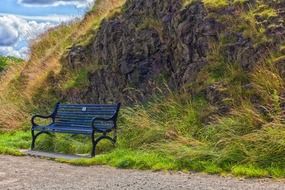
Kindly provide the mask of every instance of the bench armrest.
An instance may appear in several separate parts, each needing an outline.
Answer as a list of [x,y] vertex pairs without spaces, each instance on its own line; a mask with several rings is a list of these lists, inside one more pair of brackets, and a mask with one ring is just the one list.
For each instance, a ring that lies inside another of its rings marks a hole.
[[50,113],[52,114],[46,116],[40,115],[34,115],[31,119],[32,126],[38,126],[40,125],[36,124],[35,119],[38,118],[47,119],[51,118],[53,121],[54,124],[55,117],[57,113],[58,108],[60,104],[59,102],[58,102],[55,107],[53,113]]
[[32,126],[38,126],[40,125],[36,124],[35,119],[38,118],[47,119],[52,118],[53,120],[53,114],[47,116],[39,115],[34,115],[31,119]]

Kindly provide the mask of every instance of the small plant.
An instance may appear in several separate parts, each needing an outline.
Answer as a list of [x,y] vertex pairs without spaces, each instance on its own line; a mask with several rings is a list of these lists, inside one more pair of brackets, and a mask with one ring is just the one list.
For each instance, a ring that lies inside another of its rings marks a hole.
[[6,56],[0,56],[0,72],[4,70],[7,66],[14,64],[17,64],[23,62],[23,60],[22,59],[10,56],[4,57]]

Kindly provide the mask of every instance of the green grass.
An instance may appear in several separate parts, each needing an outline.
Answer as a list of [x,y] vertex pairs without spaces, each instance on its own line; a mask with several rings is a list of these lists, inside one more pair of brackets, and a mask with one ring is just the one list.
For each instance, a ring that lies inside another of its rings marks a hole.
[[0,154],[6,154],[18,156],[22,155],[19,150],[20,149],[27,149],[29,146],[30,135],[26,132],[18,131],[19,132],[1,133],[0,136]]
[[[272,177],[281,178],[285,177],[285,138],[285,129],[281,110],[279,106],[281,102],[280,94],[284,89],[284,81],[278,75],[271,62],[264,64],[260,64],[250,74],[244,75],[240,67],[233,65],[223,66],[214,63],[212,67],[207,68],[205,76],[211,78],[206,80],[209,84],[223,82],[229,86],[225,89],[231,98],[231,104],[233,111],[227,115],[216,115],[211,122],[205,123],[204,119],[209,117],[215,113],[216,109],[215,105],[211,105],[203,95],[191,97],[186,93],[173,93],[166,97],[158,96],[147,103],[130,107],[124,107],[120,113],[119,124],[120,129],[118,143],[115,149],[107,140],[100,143],[97,150],[98,157],[90,159],[82,159],[70,161],[59,160],[59,161],[77,165],[109,165],[121,168],[130,168],[154,170],[197,171],[213,174],[224,174],[230,173],[237,176],[256,177]],[[71,154],[89,154],[91,147],[90,137],[57,134],[51,137],[46,135],[41,136],[38,140],[36,146],[38,150]],[[23,132],[5,133],[0,134],[0,154],[22,155],[17,149],[29,148],[30,142],[30,131]],[[250,101],[252,94],[261,94],[260,104],[269,111],[267,115],[260,113]],[[253,86],[250,93],[245,89],[238,87],[245,79],[252,82]],[[267,78],[272,78],[271,82],[267,83]],[[222,73],[220,68],[227,68]]]
[[227,0],[203,0],[203,2],[206,6],[207,7],[215,9],[218,9],[227,7],[229,5],[229,1]]
[[200,2],[200,1],[204,3],[207,8],[214,9],[220,9],[224,8],[229,5],[229,1],[227,0],[182,0],[182,3],[184,8],[190,5],[191,5],[196,2]]
[[[195,171],[205,172],[211,174],[232,174],[236,176],[255,177],[272,177],[281,178],[285,176],[285,171],[278,167],[273,167],[263,168],[252,165],[230,165],[222,166],[212,161],[192,160],[186,157],[177,157],[173,155],[162,153],[162,151],[144,150],[135,150],[122,148],[119,144],[119,146],[100,153],[95,158],[89,159],[66,160],[58,159],[57,161],[74,165],[80,166],[103,165],[109,165],[114,167],[127,169],[127,168],[158,171],[165,170],[182,171],[186,172]],[[53,151],[55,150],[67,153],[73,153],[77,150],[77,153],[87,153],[89,149],[89,145],[83,149],[78,150],[74,147],[84,147],[83,143],[66,136],[60,136],[52,140],[51,138],[41,138],[37,144],[37,148],[46,151]],[[30,140],[30,136],[28,132],[16,132],[18,133],[1,134],[0,149],[0,154],[7,154],[17,156],[23,156],[18,150],[18,148],[23,148],[25,149],[29,147]],[[106,144],[99,147],[101,148],[106,148]]]
[[141,169],[164,170],[169,170],[178,169],[179,165],[177,164],[173,158],[160,154],[153,152],[147,152],[138,150],[138,151],[123,149],[117,149],[107,154],[98,155],[97,157],[90,159],[80,159],[67,162],[76,165],[88,166],[91,165],[110,165],[114,167],[121,168],[130,168]]
[[254,167],[249,165],[250,166],[236,166],[232,168],[232,173],[237,176],[241,176],[258,177],[269,176],[269,172],[266,170]]
[[84,88],[89,85],[88,76],[88,71],[85,67],[84,69],[80,69],[79,71],[73,71],[75,72],[71,74],[74,75],[66,82],[65,83],[63,87],[63,89],[76,88]]
[[[91,159],[82,159],[70,161],[58,160],[70,164],[87,166],[92,165],[108,165],[120,168],[130,168],[154,170],[197,171],[213,174],[232,174],[236,176],[257,177],[268,177],[285,178],[285,135],[284,112],[280,106],[284,101],[285,83],[274,64],[283,60],[285,56],[269,58],[265,55],[261,59],[267,61],[254,63],[255,68],[245,71],[241,64],[243,48],[232,60],[225,53],[224,48],[238,40],[235,34],[237,33],[251,40],[254,48],[271,41],[266,34],[266,28],[258,25],[256,15],[265,19],[271,19],[277,16],[276,11],[268,6],[253,5],[248,9],[240,10],[239,16],[235,15],[219,14],[218,10],[225,8],[231,3],[239,5],[249,2],[245,0],[237,0],[233,1],[221,0],[203,0],[209,11],[209,16],[221,23],[226,23],[224,31],[220,33],[218,42],[209,43],[211,51],[208,52],[207,60],[209,66],[203,68],[197,79],[197,84],[189,84],[196,95],[190,98],[189,92],[174,92],[165,97],[155,97],[147,103],[130,107],[126,107],[120,112],[118,144],[114,148],[108,141],[104,141],[99,144],[96,157]],[[39,92],[40,96],[33,95],[34,102],[39,109],[46,109],[50,106],[51,102],[59,99],[58,94],[62,89],[79,89],[88,85],[88,73],[94,69],[86,67],[76,70],[69,70],[65,80],[56,83],[57,88],[51,88],[52,84],[42,83],[43,88]],[[88,154],[91,148],[90,138],[82,136],[58,135],[52,137],[44,135],[39,138],[36,145],[38,150],[71,154]],[[54,54],[52,50],[59,50],[61,56],[74,42],[73,35],[63,39],[78,23],[59,27],[42,36],[41,40],[34,44],[32,58],[38,60]],[[96,10],[91,11],[85,21],[83,32],[76,33],[76,40],[82,44],[87,44],[91,41],[90,34],[94,33],[107,13],[112,16],[120,13],[121,8],[112,13],[107,9],[112,4],[102,0]],[[17,149],[29,149],[31,139],[29,130],[0,134],[0,154],[22,155]],[[220,104],[230,107],[230,112],[225,114],[219,112],[219,105],[212,103],[204,95],[206,90],[210,85],[218,87],[217,91],[222,93]],[[152,18],[146,18],[137,29],[153,28],[162,33],[160,21]],[[183,0],[184,8],[194,2],[194,0]],[[55,79],[57,74],[52,74],[50,78]]]
[[23,60],[15,57],[9,56],[0,56],[0,72],[4,70],[7,66],[11,65],[10,64],[23,62]]
[[[119,134],[118,143],[115,147],[107,141],[101,142],[96,150],[98,154],[95,158],[89,159],[81,159],[69,161],[63,160],[58,161],[82,166],[97,165],[108,165],[120,168],[129,168],[153,170],[195,171],[204,172],[211,174],[232,174],[236,176],[257,177],[273,177],[280,178],[285,177],[285,153],[284,126],[274,126],[262,128],[255,126],[256,122],[245,108],[242,113],[222,118],[214,123],[206,125],[202,123],[203,115],[209,111],[209,106],[203,97],[197,97],[190,100],[187,96],[179,95],[180,96],[172,95],[167,98],[159,98],[155,99],[150,103],[129,108],[124,108],[121,112],[119,122],[120,129]],[[89,154],[91,147],[90,137],[74,136],[60,134],[53,136],[44,135],[39,138],[36,144],[38,150],[71,154]],[[0,134],[0,153],[4,154],[21,155],[17,149],[27,149],[30,145],[30,131],[22,132],[6,133]],[[246,109],[251,109],[249,105]]]

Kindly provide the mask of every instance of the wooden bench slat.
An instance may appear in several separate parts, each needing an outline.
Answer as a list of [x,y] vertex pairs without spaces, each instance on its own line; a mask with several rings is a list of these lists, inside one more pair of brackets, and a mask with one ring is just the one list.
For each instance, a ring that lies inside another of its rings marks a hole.
[[[74,126],[78,126],[76,125],[81,126],[92,127],[92,123],[90,122],[77,122],[65,121],[61,122],[63,121],[59,121],[55,122],[56,127],[57,126],[59,125]],[[104,123],[100,122],[96,123],[95,121],[95,126],[99,125],[104,126],[112,126],[115,124],[111,123],[106,123],[106,122]]]
[[107,119],[111,117],[112,116],[105,117],[107,116],[102,117],[104,116],[97,117],[99,116],[92,117],[94,116],[90,117],[85,117],[75,116],[69,115],[71,116],[65,116],[57,117],[56,116],[55,121],[62,120],[69,120],[76,121],[74,120],[79,121],[92,121],[94,117],[95,118],[105,118]]
[[113,113],[98,113],[100,112],[94,113],[88,112],[84,113],[80,112],[60,112],[56,115],[59,117],[60,116],[76,116],[81,117],[79,116],[92,117],[102,117],[100,116],[110,117],[114,115],[114,111]]
[[85,130],[81,128],[69,128],[59,127],[55,127],[53,128],[49,128],[48,131],[51,132],[56,132],[69,133],[84,134],[90,134],[92,133],[92,129],[91,128],[89,129],[85,129]]
[[88,109],[95,109],[97,110],[104,109],[104,110],[115,109],[113,110],[117,109],[117,105],[83,105],[85,104],[76,105],[60,104],[58,107],[58,109],[80,109],[84,107]]
[[100,109],[100,108],[104,109],[107,108],[111,108],[116,109],[117,107],[117,105],[95,105],[89,104],[91,105],[85,104],[74,105],[70,104],[63,104],[58,107],[60,108],[81,108],[79,107],[83,108],[81,107],[93,108]]
[[58,110],[57,114],[58,112],[58,114],[63,113],[73,113],[84,114],[84,115],[88,114],[92,114],[92,115],[96,114],[100,115],[104,114],[108,114],[108,115],[116,113],[116,111],[115,110],[109,111],[102,111],[98,110],[94,111],[86,110],[85,111],[79,110]]
[[[57,119],[56,121],[55,119],[55,124],[60,123],[82,123],[90,125],[92,124],[92,120],[79,120],[73,119],[75,120],[71,119],[73,120],[67,119]],[[98,120],[93,123],[98,124],[112,124],[115,122],[111,121],[102,121]]]
[[[92,126],[76,124],[72,125],[61,124],[57,124],[54,126],[50,128],[63,128],[78,129],[83,129],[81,130],[88,129],[92,129]],[[100,124],[95,127],[97,128],[112,128],[115,126],[113,125],[100,125]]]
[[82,106],[80,107],[60,107],[57,109],[62,110],[81,110],[82,108],[86,108],[88,110],[92,110],[92,111],[96,110],[105,111],[103,110],[110,111],[114,111],[117,109],[112,107],[103,108],[101,107],[102,108],[97,107],[99,108],[93,107],[86,107]]
[[[61,118],[57,118],[55,119],[55,123],[58,122],[66,122],[64,121],[69,122],[69,121],[74,122],[79,122],[88,123],[92,123],[93,119],[92,118],[88,119],[84,118],[73,118],[69,117],[65,118],[67,117],[63,117]],[[96,120],[98,121],[94,121],[97,122],[101,120]]]
[[70,127],[78,125],[83,126],[85,126],[89,128],[92,128],[91,123],[87,123],[86,121],[86,123],[78,122],[56,122],[55,125],[58,126],[60,125]]
[[97,107],[97,106],[102,107],[108,107],[112,106],[113,107],[117,107],[117,104],[60,104],[60,106],[70,107],[75,106],[76,107],[80,106],[84,106]]

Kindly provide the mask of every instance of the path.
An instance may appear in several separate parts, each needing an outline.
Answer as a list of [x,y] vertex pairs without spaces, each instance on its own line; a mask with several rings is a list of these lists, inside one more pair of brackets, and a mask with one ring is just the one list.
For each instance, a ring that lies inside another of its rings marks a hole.
[[119,189],[132,190],[166,190],[170,189],[177,190],[247,190],[285,190],[285,181],[275,181],[267,179],[254,179],[242,180],[234,178],[202,174],[185,174],[177,173],[173,174],[164,172],[157,172],[130,170],[123,170],[100,166],[84,167],[72,166],[67,164],[63,164],[48,160],[29,157],[0,156],[0,190],[9,189],[13,190],[15,189],[58,190],[82,189],[86,190],[90,189],[99,190],[115,190]]

